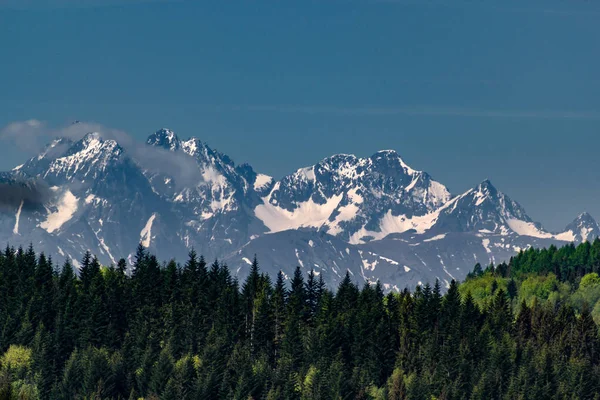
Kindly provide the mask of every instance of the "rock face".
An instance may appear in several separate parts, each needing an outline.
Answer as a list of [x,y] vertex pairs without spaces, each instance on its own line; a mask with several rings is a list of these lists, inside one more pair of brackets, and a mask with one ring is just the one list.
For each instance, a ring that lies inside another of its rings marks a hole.
[[227,156],[214,150],[197,138],[182,140],[171,130],[161,129],[150,136],[143,147],[131,149],[97,133],[90,133],[77,142],[58,137],[41,154],[11,171],[0,175],[0,194],[7,199],[0,210],[0,239],[15,246],[32,244],[55,259],[73,258],[75,265],[85,250],[91,250],[105,264],[114,263],[120,258],[130,258],[139,242],[163,259],[174,257],[182,262],[191,248],[211,259],[220,258],[243,280],[256,253],[264,271],[273,274],[280,270],[290,277],[296,265],[322,275],[330,286],[336,286],[348,270],[358,283],[380,280],[386,290],[398,290],[439,279],[443,282],[464,278],[476,262],[483,264],[505,260],[523,248],[592,240],[600,235],[600,227],[588,213],[582,214],[558,234],[549,232],[529,217],[520,205],[498,190],[487,180],[462,194],[453,197],[445,186],[426,173],[410,168],[395,151],[385,150],[366,158],[340,154],[325,159],[313,166],[302,168],[279,180],[256,172],[247,164],[237,165]]

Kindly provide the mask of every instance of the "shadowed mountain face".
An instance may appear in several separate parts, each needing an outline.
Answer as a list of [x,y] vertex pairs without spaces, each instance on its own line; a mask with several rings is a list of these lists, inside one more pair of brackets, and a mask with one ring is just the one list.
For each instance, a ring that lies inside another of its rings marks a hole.
[[522,207],[486,180],[463,194],[452,196],[446,187],[424,172],[411,169],[394,150],[379,151],[367,159],[342,154],[329,157],[313,166],[302,168],[279,180],[256,172],[247,164],[237,165],[227,156],[214,150],[197,138],[182,140],[173,131],[162,129],[149,137],[145,145],[130,152],[117,142],[92,132],[77,142],[59,138],[47,146],[42,153],[11,171],[0,175],[0,220],[0,239],[13,245],[34,245],[57,260],[68,257],[76,261],[89,249],[105,264],[114,263],[120,258],[131,258],[139,242],[162,259],[173,258],[183,261],[191,248],[209,258],[220,258],[242,279],[247,273],[255,253],[263,270],[274,275],[280,269],[289,277],[297,265],[322,275],[329,285],[336,286],[348,270],[358,283],[380,280],[386,290],[398,290],[438,279],[447,284],[452,279],[463,279],[476,262],[484,264],[506,260],[522,249],[590,240],[600,236],[600,227],[589,214],[583,213],[560,233],[549,232],[530,218]]

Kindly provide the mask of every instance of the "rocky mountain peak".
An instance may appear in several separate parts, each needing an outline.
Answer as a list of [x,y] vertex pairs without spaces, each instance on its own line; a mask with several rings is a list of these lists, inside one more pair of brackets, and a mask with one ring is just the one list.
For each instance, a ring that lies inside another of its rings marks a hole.
[[[226,257],[239,276],[254,253],[259,254],[267,271],[297,259],[299,265],[317,268],[334,284],[347,268],[367,282],[385,278],[387,286],[400,288],[435,278],[450,279],[463,277],[473,264],[507,259],[523,248],[589,240],[600,235],[598,224],[588,213],[582,213],[563,233],[551,234],[533,221],[519,204],[500,191],[487,179],[460,195],[452,197],[446,187],[425,172],[410,168],[394,150],[382,150],[368,157],[337,154],[278,179],[260,173],[247,164],[237,165],[228,157],[195,138],[182,140],[170,129],[162,129],[149,136],[146,148],[121,148],[117,142],[98,133],[90,133],[75,143],[67,139],[56,139],[37,156],[6,174],[7,178],[43,178],[52,190],[52,202],[29,209],[19,201],[11,205],[0,220],[0,239],[11,242],[24,238],[41,245],[48,254],[75,257],[90,248],[106,264],[131,253],[140,241],[161,257],[184,256],[191,247],[208,257]],[[148,159],[157,168],[146,168]]]
[[149,136],[146,143],[155,146],[164,148],[170,151],[175,151],[179,150],[181,146],[181,142],[178,136],[171,130],[166,128],[162,128],[153,134]]
[[583,212],[573,221],[566,227],[564,232],[558,235],[563,237],[566,240],[577,242],[587,241],[591,241],[595,238],[600,236],[600,227],[595,219],[587,212]]

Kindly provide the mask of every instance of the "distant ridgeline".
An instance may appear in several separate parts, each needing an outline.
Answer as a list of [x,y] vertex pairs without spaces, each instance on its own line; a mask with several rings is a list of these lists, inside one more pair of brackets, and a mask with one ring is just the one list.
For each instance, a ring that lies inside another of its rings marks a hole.
[[87,252],[83,257],[78,277],[68,260],[58,269],[49,258],[29,250],[7,248],[0,256],[0,398],[7,399],[335,399],[600,399],[600,339],[594,318],[600,310],[600,240],[592,244],[523,251],[506,264],[476,267],[463,284],[453,281],[444,295],[439,284],[419,286],[413,291],[384,294],[381,284],[358,286],[347,272],[335,292],[328,289],[320,276],[312,271],[305,277],[299,267],[288,281],[281,272],[275,278],[261,272],[255,258],[248,278],[240,285],[226,266],[216,261],[210,265],[192,251],[183,267],[173,262],[161,264],[140,245],[130,275],[125,260],[106,268]]

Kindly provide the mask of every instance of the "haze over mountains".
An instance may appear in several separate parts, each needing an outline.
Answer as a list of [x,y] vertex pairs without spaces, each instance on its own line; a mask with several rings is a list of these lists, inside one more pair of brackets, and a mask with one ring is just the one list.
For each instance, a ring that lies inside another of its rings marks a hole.
[[386,290],[398,290],[439,279],[446,285],[452,278],[463,279],[476,263],[499,262],[530,246],[540,247],[592,240],[600,235],[600,227],[588,213],[581,214],[561,232],[549,232],[530,218],[522,207],[486,180],[464,193],[455,195],[425,172],[414,170],[393,150],[379,151],[366,159],[339,153],[277,180],[256,171],[248,164],[237,165],[228,157],[195,138],[184,140],[168,129],[161,129],[149,137],[145,146],[153,151],[142,160],[139,153],[99,133],[89,133],[79,141],[58,137],[42,153],[0,177],[6,188],[26,187],[25,193],[4,202],[0,219],[0,239],[12,245],[34,245],[56,259],[71,257],[75,262],[88,248],[105,264],[114,263],[122,257],[131,259],[139,242],[162,259],[175,257],[182,263],[191,247],[210,260],[216,258],[228,264],[234,274],[244,278],[255,253],[263,270],[274,275],[280,269],[289,277],[296,265],[323,275],[328,285],[337,285],[348,269],[357,283],[380,280]]

